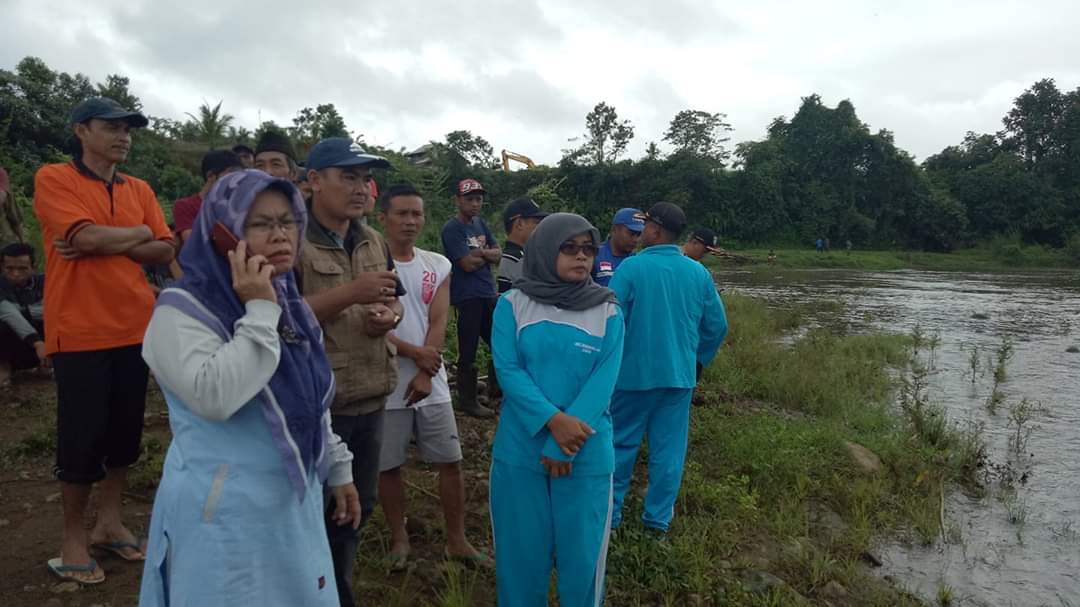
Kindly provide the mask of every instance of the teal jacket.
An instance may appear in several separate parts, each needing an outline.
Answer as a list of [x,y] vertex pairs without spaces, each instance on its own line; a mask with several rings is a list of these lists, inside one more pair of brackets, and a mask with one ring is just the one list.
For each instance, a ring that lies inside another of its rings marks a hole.
[[[542,472],[541,457],[573,463],[573,474],[611,474],[614,469],[613,431],[609,407],[623,351],[624,324],[617,304],[605,303],[583,311],[568,311],[534,301],[520,290],[512,289],[500,298],[495,308],[492,332],[493,359],[504,397],[493,447],[494,460]],[[574,457],[563,454],[545,424],[559,411],[581,419],[596,431]]]
[[623,359],[616,386],[617,390],[647,390],[663,388],[693,388],[696,384],[696,361],[706,367],[712,361],[727,332],[726,314],[710,273],[703,265],[683,255],[678,245],[655,245],[624,261],[614,274],[609,286],[617,295],[626,323],[626,332]]

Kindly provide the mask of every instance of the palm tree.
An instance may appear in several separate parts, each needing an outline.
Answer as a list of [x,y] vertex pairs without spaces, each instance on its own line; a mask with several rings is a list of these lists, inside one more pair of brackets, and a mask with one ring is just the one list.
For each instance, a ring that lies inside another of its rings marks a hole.
[[194,123],[201,139],[207,143],[211,149],[215,148],[219,140],[224,139],[228,128],[234,119],[232,115],[221,112],[222,101],[212,108],[205,101],[198,109],[198,116],[190,113],[186,113]]

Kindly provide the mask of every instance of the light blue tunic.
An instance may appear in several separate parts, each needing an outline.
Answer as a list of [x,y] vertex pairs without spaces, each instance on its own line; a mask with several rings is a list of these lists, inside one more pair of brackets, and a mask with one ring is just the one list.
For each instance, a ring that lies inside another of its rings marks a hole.
[[315,470],[309,472],[305,500],[301,502],[287,475],[258,402],[252,399],[226,421],[211,421],[192,412],[178,397],[163,388],[169,411],[173,440],[167,452],[162,481],[155,498],[139,603],[140,607],[179,606],[224,607],[284,605],[337,607],[338,601],[330,553],[324,528],[323,492]]

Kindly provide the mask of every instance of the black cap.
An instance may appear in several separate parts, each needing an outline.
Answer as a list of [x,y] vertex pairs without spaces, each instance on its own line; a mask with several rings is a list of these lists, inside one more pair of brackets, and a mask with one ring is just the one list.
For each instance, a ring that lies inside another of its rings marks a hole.
[[74,107],[70,116],[70,122],[72,126],[92,119],[113,120],[123,120],[130,126],[134,128],[145,128],[149,123],[148,119],[140,112],[127,110],[116,101],[106,97],[94,97],[85,100]]
[[659,202],[652,206],[646,214],[646,221],[651,221],[677,236],[680,235],[685,228],[687,223],[686,215],[681,208],[674,204],[666,202]]
[[544,218],[550,214],[543,211],[535,201],[527,197],[523,197],[514,200],[507,204],[503,212],[503,218],[507,231],[515,219],[522,218]]
[[700,241],[708,248],[713,248],[717,246],[717,235],[711,229],[705,228],[696,228],[691,235],[691,239]]
[[263,133],[256,145],[255,155],[265,152],[278,152],[284,154],[295,162],[297,157],[293,145],[287,136],[282,133],[272,130],[268,130]]
[[386,169],[390,167],[390,163],[383,157],[366,153],[364,149],[357,143],[347,138],[337,137],[320,140],[310,151],[306,162],[309,170],[320,170],[332,167],[346,167],[361,166]]

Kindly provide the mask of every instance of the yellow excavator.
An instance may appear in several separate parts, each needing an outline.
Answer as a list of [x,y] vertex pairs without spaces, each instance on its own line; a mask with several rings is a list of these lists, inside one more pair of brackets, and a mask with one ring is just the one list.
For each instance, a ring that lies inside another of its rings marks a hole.
[[526,156],[503,149],[501,152],[502,162],[503,168],[505,172],[510,172],[510,161],[512,160],[525,165],[528,168],[535,168],[536,164],[533,160]]

